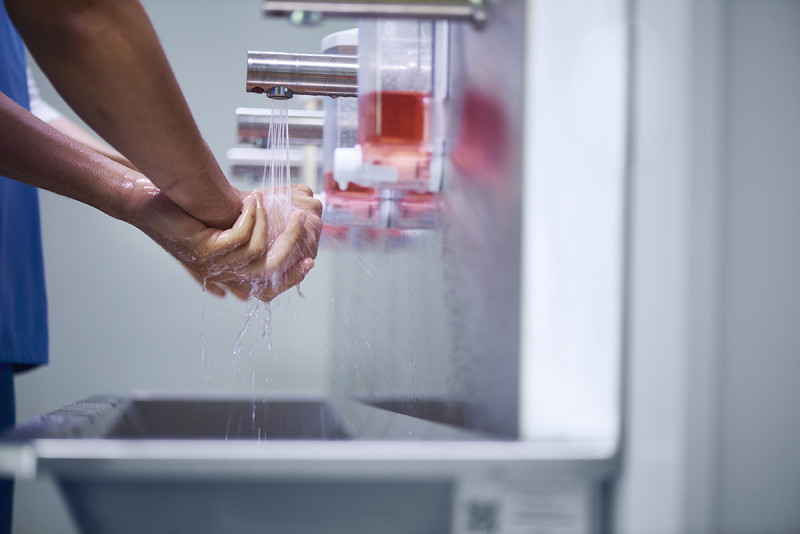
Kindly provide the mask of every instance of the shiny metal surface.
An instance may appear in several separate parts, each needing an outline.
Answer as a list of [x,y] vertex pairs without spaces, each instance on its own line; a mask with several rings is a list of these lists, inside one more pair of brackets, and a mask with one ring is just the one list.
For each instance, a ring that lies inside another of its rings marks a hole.
[[[226,154],[232,177],[244,180],[246,189],[262,187],[265,173],[264,171],[266,163],[272,157],[267,148],[247,147],[236,147],[228,150]],[[295,182],[302,181],[306,170],[306,166],[310,166],[312,174],[316,177],[319,173],[321,163],[318,152],[314,147],[305,147],[301,149],[289,149],[288,154],[288,166],[290,179]],[[312,149],[309,155],[308,148]]]
[[357,97],[357,84],[358,62],[356,56],[329,54],[309,54],[249,51],[247,62],[246,92],[265,93],[270,97],[284,99],[296,94],[338,97]]
[[285,86],[275,86],[267,89],[266,93],[265,91],[266,96],[274,100],[287,100],[293,97],[294,93],[291,89]]
[[470,428],[513,439],[519,437],[520,393],[520,307],[522,216],[521,192],[524,186],[522,138],[525,103],[524,56],[526,1],[498,2],[493,11],[492,22],[479,31],[467,24],[454,25],[441,35],[450,45],[436,47],[450,66],[447,76],[435,76],[434,85],[446,95],[437,130],[444,142],[444,165],[441,192],[436,195],[436,228],[383,241],[362,239],[372,245],[349,250],[355,236],[336,253],[336,276],[343,281],[333,289],[338,312],[332,317],[332,343],[334,382],[343,393],[363,395],[439,397],[469,405]]
[[[97,396],[80,401],[23,424],[4,434],[0,443],[0,474],[79,476],[86,478],[113,475],[132,477],[157,477],[193,474],[253,478],[294,472],[310,474],[323,464],[320,474],[358,476],[377,474],[451,475],[475,461],[500,462],[511,465],[527,461],[543,462],[534,471],[561,465],[569,472],[587,462],[590,476],[601,476],[613,463],[614,443],[588,442],[524,443],[469,429],[468,405],[455,405],[448,399],[416,399],[403,402],[393,399],[362,400],[322,396],[261,396],[257,397],[137,393],[127,396]],[[314,466],[302,464],[311,459],[321,463]]]
[[416,399],[405,402],[305,396],[259,397],[192,396],[142,393],[124,397],[94,397],[74,404],[18,427],[0,440],[0,473],[53,478],[58,484],[82,532],[112,534],[191,532],[195,534],[270,532],[390,534],[462,532],[456,524],[476,491],[494,488],[494,501],[516,495],[510,502],[537,503],[546,513],[529,525],[558,523],[574,527],[563,532],[585,532],[576,513],[595,498],[584,490],[606,477],[614,468],[612,443],[530,443],[507,441],[464,429],[469,419],[447,399]]
[[473,0],[395,1],[356,1],[320,0],[314,1],[292,0],[265,0],[262,5],[264,13],[271,16],[291,16],[292,20],[302,23],[318,21],[321,16],[403,18],[428,18],[471,21],[476,24],[484,24],[488,15],[487,0]]
[[[307,110],[289,109],[288,114],[287,126],[290,145],[304,144],[321,145],[324,119],[324,112],[315,110]],[[265,147],[273,114],[273,109],[251,108],[237,108],[235,112],[237,125],[237,143],[250,143]]]
[[69,405],[19,426],[3,438],[21,443],[44,439],[119,440],[209,440],[220,441],[323,440],[342,441],[385,440],[464,441],[493,439],[490,435],[473,431],[459,422],[463,420],[456,411],[449,412],[443,399],[425,399],[404,403],[393,401],[305,395],[231,396],[138,393],[126,396],[96,396]]

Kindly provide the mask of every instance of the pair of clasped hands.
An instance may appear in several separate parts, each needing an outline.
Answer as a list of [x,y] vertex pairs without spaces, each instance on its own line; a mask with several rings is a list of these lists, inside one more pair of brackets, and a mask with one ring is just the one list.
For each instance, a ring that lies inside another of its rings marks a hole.
[[274,201],[267,190],[256,190],[246,194],[242,192],[242,212],[231,228],[223,230],[210,227],[188,215],[151,185],[153,189],[143,213],[148,222],[145,232],[182,263],[203,285],[206,290],[218,296],[224,296],[228,290],[241,298],[254,297],[266,302],[302,281],[313,266],[322,229],[322,204],[314,198],[310,188],[300,185],[291,185],[291,209],[286,209],[285,192],[273,193],[283,201]]

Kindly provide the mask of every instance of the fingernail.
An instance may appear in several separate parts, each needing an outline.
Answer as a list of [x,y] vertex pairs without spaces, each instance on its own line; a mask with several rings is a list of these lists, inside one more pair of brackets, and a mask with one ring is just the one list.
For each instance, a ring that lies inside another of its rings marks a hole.
[[305,258],[307,259],[303,260],[302,269],[304,275],[308,273],[314,266],[314,260],[310,258]]

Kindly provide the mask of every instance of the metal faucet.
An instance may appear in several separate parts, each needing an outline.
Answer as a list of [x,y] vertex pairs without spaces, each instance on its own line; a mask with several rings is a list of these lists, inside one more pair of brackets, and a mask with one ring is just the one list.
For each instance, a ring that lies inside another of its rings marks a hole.
[[357,81],[358,63],[357,56],[333,54],[312,54],[248,51],[246,91],[266,94],[269,98],[281,100],[292,98],[293,94],[316,95],[335,97],[357,97],[358,87]]

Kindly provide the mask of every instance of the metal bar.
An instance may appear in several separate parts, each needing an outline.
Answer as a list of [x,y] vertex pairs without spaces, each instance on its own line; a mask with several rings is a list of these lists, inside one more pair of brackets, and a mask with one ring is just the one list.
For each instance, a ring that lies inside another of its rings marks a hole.
[[[270,150],[265,148],[237,147],[228,150],[227,157],[230,168],[231,175],[235,178],[247,180],[259,185],[264,177],[265,167],[273,156]],[[289,149],[288,154],[290,177],[294,182],[301,176],[306,159],[306,153],[300,149]],[[315,170],[319,167],[319,161],[313,161],[312,165]]]
[[[318,0],[314,1],[294,0],[265,0],[262,5],[263,13],[268,16],[291,16],[297,20],[305,20],[307,17],[297,17],[298,13],[314,13],[323,15],[343,17],[426,18],[470,21],[478,25],[485,22],[488,14],[485,0],[443,0],[427,2],[409,0],[403,1],[356,1]],[[308,20],[316,20],[313,16]]]
[[[287,120],[289,144],[305,144],[320,145],[322,141],[322,135],[324,119],[324,112],[315,110],[301,110],[289,109]],[[237,143],[251,143],[260,144],[267,139],[270,125],[272,121],[273,110],[257,108],[236,108],[237,132]]]

